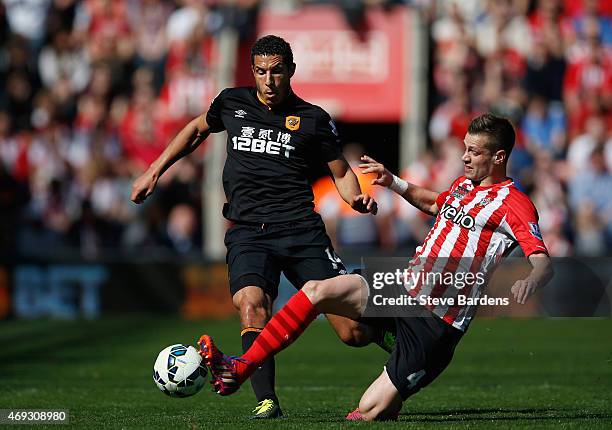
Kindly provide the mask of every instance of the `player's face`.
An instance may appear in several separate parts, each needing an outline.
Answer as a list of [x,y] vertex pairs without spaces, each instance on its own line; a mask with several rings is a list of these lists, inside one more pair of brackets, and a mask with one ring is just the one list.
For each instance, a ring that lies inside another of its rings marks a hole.
[[261,99],[269,106],[273,106],[279,104],[286,98],[289,93],[290,87],[290,79],[295,70],[295,65],[289,66],[283,62],[283,57],[279,55],[256,55],[254,58],[252,69],[258,93]]
[[467,178],[473,181],[480,182],[492,174],[495,164],[494,155],[487,146],[487,136],[483,135],[474,135],[467,133],[464,139],[465,151],[462,157],[464,164],[464,173]]

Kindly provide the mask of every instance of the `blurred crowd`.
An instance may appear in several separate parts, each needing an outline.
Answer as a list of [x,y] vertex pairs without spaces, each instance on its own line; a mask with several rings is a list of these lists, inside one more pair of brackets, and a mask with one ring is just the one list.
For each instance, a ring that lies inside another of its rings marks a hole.
[[431,35],[434,44],[433,73],[436,101],[429,128],[434,153],[456,150],[454,142],[461,148],[461,139],[472,115],[488,110],[510,117],[517,127],[518,141],[511,158],[510,174],[532,199],[539,211],[542,234],[552,255],[607,255],[612,248],[612,198],[607,193],[612,183],[612,2],[601,0],[497,0],[488,2],[468,1],[448,1],[442,3],[431,25]]
[[[517,142],[510,160],[509,173],[519,187],[531,197],[538,209],[543,237],[553,256],[607,256],[612,249],[612,165],[612,2],[601,0],[458,0],[422,1],[412,2],[420,7],[429,24],[431,48],[431,113],[428,125],[430,148],[422,157],[401,172],[406,179],[439,191],[446,189],[452,180],[463,173],[462,161],[463,139],[471,119],[482,112],[490,111],[510,118],[517,128]],[[323,191],[318,204],[339,247],[378,246],[393,249],[415,246],[424,241],[431,219],[384,190],[373,189],[382,209],[377,219],[367,221],[343,209],[331,192]]]
[[[205,110],[217,91],[214,78],[218,55],[214,38],[225,28],[235,28],[243,41],[252,38],[260,2],[254,0],[0,0],[0,256],[34,256],[66,249],[94,258],[107,249],[164,249],[171,253],[197,252],[201,245],[201,208],[202,149],[166,173],[152,199],[141,207],[129,202],[132,179],[143,171],[187,120]],[[349,23],[357,32],[364,8],[404,2],[420,9],[427,20],[432,47],[429,134],[429,151],[402,172],[405,178],[441,191],[461,172],[462,138],[473,115],[489,110],[510,117],[518,127],[518,141],[511,159],[511,174],[538,206],[543,236],[553,255],[607,255],[612,247],[612,200],[607,193],[612,186],[612,2],[601,0],[417,0],[399,1],[340,2]],[[317,204],[338,246],[394,249],[412,247],[422,241],[431,221],[384,190],[376,190],[382,212],[375,220],[354,217],[318,183]],[[304,1],[268,1],[265,7],[299,7]],[[361,148],[349,144],[346,155],[356,166]]]
[[190,119],[204,111],[217,91],[214,80],[215,36],[228,26],[246,34],[254,28],[253,22],[257,9],[257,1],[189,0],[1,0],[0,5],[0,254],[4,256],[29,256],[77,249],[85,257],[96,257],[106,249],[143,247],[164,249],[181,253],[197,251],[201,247],[200,194],[202,153],[196,153],[165,174],[152,201],[140,208],[129,201],[131,180],[146,168],[160,153],[173,135]]

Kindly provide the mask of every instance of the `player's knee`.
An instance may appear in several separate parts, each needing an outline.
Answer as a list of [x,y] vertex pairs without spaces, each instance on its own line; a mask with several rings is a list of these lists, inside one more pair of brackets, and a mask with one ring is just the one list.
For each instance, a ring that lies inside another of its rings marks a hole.
[[256,327],[262,327],[266,324],[270,317],[263,303],[255,301],[243,301],[240,306],[240,315],[243,326]]
[[236,300],[235,297],[234,304],[239,311],[241,320],[243,326],[256,327],[262,327],[266,324],[270,317],[265,296],[253,294],[244,294]]
[[303,285],[302,290],[310,300],[312,304],[316,306],[319,303],[325,299],[325,289],[323,286],[324,281],[318,281],[310,280]]

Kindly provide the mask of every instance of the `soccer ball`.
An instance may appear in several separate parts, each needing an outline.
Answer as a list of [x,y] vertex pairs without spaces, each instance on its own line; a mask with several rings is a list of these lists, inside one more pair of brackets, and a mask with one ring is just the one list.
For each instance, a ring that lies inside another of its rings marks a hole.
[[153,380],[161,391],[172,397],[186,397],[194,395],[202,389],[206,380],[207,370],[197,350],[192,346],[180,344],[174,344],[163,349],[159,354],[155,362],[153,370]]

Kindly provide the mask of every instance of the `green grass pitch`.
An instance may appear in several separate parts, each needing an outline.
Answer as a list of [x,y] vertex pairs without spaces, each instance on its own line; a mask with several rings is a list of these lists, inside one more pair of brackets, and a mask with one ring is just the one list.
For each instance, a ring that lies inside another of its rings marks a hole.
[[459,346],[450,367],[431,385],[406,402],[398,423],[348,423],[343,420],[346,413],[355,407],[363,390],[381,371],[386,354],[374,346],[356,349],[341,345],[325,321],[316,321],[299,340],[278,356],[277,387],[286,418],[272,422],[253,422],[246,419],[255,403],[251,388],[247,385],[232,397],[221,398],[206,389],[191,398],[177,399],[166,397],[155,386],[151,377],[153,361],[161,348],[175,342],[192,343],[203,331],[210,332],[226,352],[239,353],[238,321],[234,320],[224,322],[188,321],[148,316],[131,316],[88,321],[12,321],[0,323],[0,408],[50,408],[70,410],[70,427],[89,428],[187,428],[191,429],[282,428],[306,429],[368,426],[410,429],[439,428],[467,429],[480,428],[612,428],[612,319],[529,320],[477,319]]

